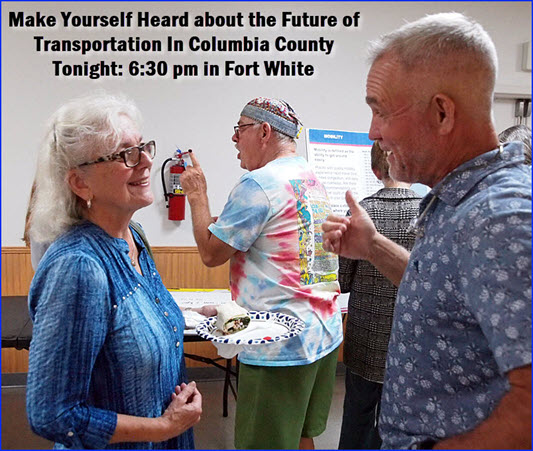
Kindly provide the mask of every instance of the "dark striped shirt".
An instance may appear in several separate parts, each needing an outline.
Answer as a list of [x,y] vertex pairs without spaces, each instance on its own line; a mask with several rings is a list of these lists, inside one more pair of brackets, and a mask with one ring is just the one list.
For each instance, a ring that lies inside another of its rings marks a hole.
[[[344,362],[348,368],[358,375],[370,381],[383,383],[388,344],[391,330],[397,288],[372,265],[368,261],[347,259],[339,257],[339,280],[342,292],[350,292],[344,346]],[[409,250],[414,246],[415,235],[407,232],[411,220],[417,216],[421,197],[411,189],[401,188],[384,188],[361,201],[360,205],[366,210],[380,233]]]

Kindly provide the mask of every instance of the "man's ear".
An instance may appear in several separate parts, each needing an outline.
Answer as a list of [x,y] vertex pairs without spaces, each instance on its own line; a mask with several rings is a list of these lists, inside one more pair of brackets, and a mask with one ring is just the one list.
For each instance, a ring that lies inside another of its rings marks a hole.
[[261,139],[264,143],[268,142],[272,134],[272,128],[270,124],[264,121],[261,125]]
[[68,171],[67,176],[67,182],[72,192],[85,201],[91,200],[93,197],[90,187],[87,184],[79,169],[77,168],[73,168]]
[[444,135],[449,134],[453,129],[455,122],[455,102],[450,97],[445,94],[440,93],[433,96],[431,103],[437,129],[438,129],[439,134]]

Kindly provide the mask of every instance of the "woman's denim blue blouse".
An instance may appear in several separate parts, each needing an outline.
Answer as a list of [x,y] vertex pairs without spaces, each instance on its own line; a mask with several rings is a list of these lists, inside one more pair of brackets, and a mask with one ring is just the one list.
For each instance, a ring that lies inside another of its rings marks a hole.
[[93,223],[86,222],[74,227],[50,246],[40,263],[30,288],[29,301],[30,314],[34,324],[30,349],[27,394],[27,411],[30,424],[34,432],[56,443],[56,448],[66,448],[175,449],[194,449],[192,429],[171,441],[156,443],[124,443],[108,444],[116,426],[117,413],[153,418],[161,415],[169,404],[175,387],[186,380],[183,347],[184,320],[180,310],[163,283],[139,236],[132,230],[140,252],[139,261],[143,276],[135,271],[128,255],[129,248],[125,240],[114,238]]

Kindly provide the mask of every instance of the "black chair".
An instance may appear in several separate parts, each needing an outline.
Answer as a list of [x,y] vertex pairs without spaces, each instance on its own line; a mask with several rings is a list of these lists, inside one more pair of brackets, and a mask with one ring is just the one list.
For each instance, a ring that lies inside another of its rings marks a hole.
[[33,325],[29,316],[28,305],[28,300],[27,296],[2,296],[2,348],[15,348],[19,350],[24,349],[29,349],[32,333]]

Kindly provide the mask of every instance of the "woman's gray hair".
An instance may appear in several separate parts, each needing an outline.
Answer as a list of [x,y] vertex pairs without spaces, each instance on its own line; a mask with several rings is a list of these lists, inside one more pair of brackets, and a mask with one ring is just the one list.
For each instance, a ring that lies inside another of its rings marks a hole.
[[130,118],[136,126],[140,128],[141,118],[140,112],[132,101],[121,96],[109,95],[102,92],[69,101],[58,109],[49,120],[44,141],[39,153],[37,166],[35,195],[31,201],[30,210],[30,234],[32,239],[41,242],[51,242],[73,225],[83,220],[80,199],[71,191],[67,179],[68,171],[84,163],[115,152],[121,141],[120,117],[124,115]]
[[371,64],[386,54],[394,54],[402,65],[409,70],[420,66],[433,68],[439,71],[443,57],[448,56],[454,59],[460,58],[461,53],[467,53],[475,57],[475,61],[481,63],[491,76],[493,87],[496,79],[498,63],[496,50],[492,39],[479,23],[459,13],[452,12],[429,15],[416,21],[404,25],[398,29],[381,37],[370,44],[369,53],[369,59]]

